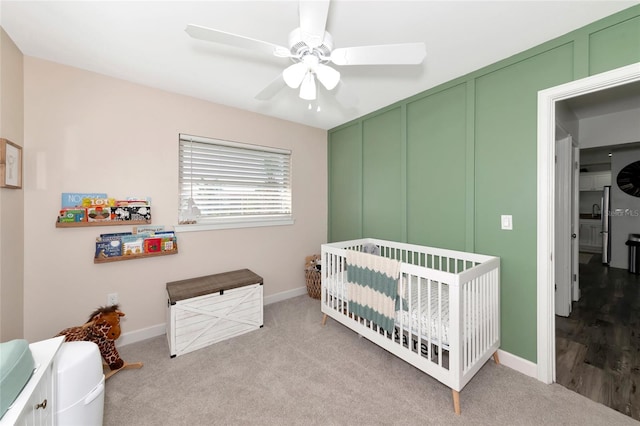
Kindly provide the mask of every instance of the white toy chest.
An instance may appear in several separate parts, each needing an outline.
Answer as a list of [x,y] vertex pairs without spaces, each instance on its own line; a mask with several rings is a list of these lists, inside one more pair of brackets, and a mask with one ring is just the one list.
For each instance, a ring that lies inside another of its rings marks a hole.
[[263,279],[248,269],[243,269],[224,273],[166,283],[168,301],[166,331],[171,357],[185,354],[223,340],[261,328],[263,324]]

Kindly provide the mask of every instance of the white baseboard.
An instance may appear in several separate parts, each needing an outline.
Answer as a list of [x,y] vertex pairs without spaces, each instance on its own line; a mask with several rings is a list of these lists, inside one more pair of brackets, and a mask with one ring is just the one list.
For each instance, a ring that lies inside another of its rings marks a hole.
[[501,364],[533,378],[537,379],[537,364],[517,356],[505,351],[499,349],[498,352],[499,359]]
[[118,346],[123,346],[141,341],[161,335],[164,335],[166,332],[166,324],[162,323],[154,326],[121,334],[120,338],[116,341]]
[[[123,346],[145,340],[151,338],[166,334],[166,323],[162,323],[150,327],[125,333],[123,333],[117,342],[117,346]],[[289,290],[265,297],[264,300],[264,305],[267,305],[285,300],[291,298],[307,294],[306,285],[295,289]]]
[[303,295],[303,294],[307,294],[307,290],[306,286],[302,286],[304,287],[300,287],[290,290],[289,290],[265,297],[264,300],[264,305],[267,305],[285,300],[291,298]]

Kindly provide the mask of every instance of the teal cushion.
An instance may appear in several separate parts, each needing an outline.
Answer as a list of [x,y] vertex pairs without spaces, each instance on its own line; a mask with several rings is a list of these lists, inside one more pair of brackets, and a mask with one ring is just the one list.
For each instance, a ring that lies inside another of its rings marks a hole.
[[34,370],[35,363],[27,341],[22,339],[17,339],[6,342],[0,344],[0,418],[4,415],[29,380]]

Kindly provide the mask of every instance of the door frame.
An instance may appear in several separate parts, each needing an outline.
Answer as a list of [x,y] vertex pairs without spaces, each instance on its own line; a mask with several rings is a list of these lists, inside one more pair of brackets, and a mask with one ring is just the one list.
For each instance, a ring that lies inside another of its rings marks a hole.
[[640,62],[630,65],[547,89],[538,92],[537,143],[537,378],[544,383],[553,383],[555,379],[555,297],[554,293],[555,273],[554,255],[555,235],[555,120],[556,102],[614,87],[634,82],[640,81]]

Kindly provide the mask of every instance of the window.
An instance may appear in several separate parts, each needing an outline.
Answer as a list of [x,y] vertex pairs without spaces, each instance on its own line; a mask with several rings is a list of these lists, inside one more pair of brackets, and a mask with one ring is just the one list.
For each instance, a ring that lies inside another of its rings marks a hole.
[[292,224],[291,191],[291,151],[180,134],[179,143],[179,226],[175,228],[180,231],[240,227]]

